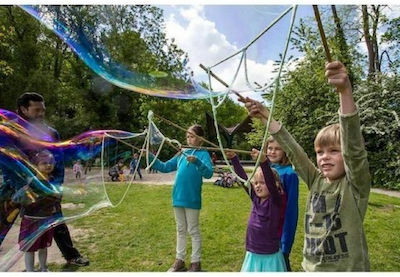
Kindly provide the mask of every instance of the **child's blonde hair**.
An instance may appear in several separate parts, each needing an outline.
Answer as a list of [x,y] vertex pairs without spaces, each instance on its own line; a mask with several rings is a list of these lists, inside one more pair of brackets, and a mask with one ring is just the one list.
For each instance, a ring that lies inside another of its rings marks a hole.
[[[285,151],[282,150],[283,154],[282,160],[278,163],[281,165],[285,166],[290,164],[290,162],[287,156]],[[269,143],[276,142],[276,141],[271,135],[266,141],[267,144],[264,151],[265,151],[266,154],[267,152],[267,150]]]
[[336,145],[340,145],[340,125],[338,124],[332,124],[321,129],[318,133],[316,137],[314,142],[314,146],[315,148]]
[[[277,187],[280,194],[282,194],[284,191],[283,185],[280,178],[279,174],[277,170],[273,168],[271,168],[272,171],[274,176],[275,182],[276,187]],[[263,174],[261,167],[258,167],[257,172],[259,174]],[[253,190],[253,183],[251,183],[252,187]]]

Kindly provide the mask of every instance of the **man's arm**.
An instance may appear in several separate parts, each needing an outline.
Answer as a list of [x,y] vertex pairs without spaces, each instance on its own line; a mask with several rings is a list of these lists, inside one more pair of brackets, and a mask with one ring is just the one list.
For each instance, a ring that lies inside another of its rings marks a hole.
[[[64,154],[62,150],[58,149],[55,150],[51,152],[53,153],[56,163],[53,173],[54,179],[54,183],[58,185],[63,184],[64,182],[64,176],[65,172],[64,163]],[[55,142],[59,142],[60,140],[60,136],[58,132],[54,129],[48,126],[50,135],[53,137]]]

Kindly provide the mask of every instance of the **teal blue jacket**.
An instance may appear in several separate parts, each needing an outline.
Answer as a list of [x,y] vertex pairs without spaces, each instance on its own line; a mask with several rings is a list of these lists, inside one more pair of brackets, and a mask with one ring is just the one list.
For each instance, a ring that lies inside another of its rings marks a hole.
[[207,179],[211,178],[213,175],[213,167],[209,153],[205,150],[185,149],[184,153],[188,155],[194,155],[198,159],[193,163],[188,162],[183,154],[176,155],[171,159],[166,162],[162,162],[157,159],[152,168],[164,173],[171,172],[177,170],[172,193],[172,201],[173,207],[181,207],[195,209],[201,209],[202,201],[201,193],[202,189],[203,177]]

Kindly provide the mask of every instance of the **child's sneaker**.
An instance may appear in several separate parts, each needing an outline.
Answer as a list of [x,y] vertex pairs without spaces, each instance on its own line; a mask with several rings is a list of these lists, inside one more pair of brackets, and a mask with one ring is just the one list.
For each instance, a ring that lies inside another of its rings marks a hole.
[[187,271],[187,267],[186,269],[184,261],[180,259],[176,259],[173,265],[168,271],[171,272],[183,272]]
[[201,270],[201,263],[199,262],[194,262],[193,264],[192,262],[188,271],[191,272],[200,272]]
[[68,264],[78,266],[88,266],[90,262],[89,261],[89,260],[81,256],[68,260],[67,261]]

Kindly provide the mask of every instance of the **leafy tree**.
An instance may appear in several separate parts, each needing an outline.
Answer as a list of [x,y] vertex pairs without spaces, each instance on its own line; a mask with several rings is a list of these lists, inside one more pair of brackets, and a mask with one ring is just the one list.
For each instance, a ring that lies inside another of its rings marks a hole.
[[399,49],[400,41],[400,16],[389,21],[388,22],[388,27],[386,31],[382,37],[382,42],[389,44],[388,50],[382,52],[380,57],[381,63],[385,59],[388,61],[390,69],[397,74],[399,73],[400,63],[400,47]]
[[[292,134],[304,148],[311,158],[314,156],[313,140],[318,130],[331,120],[337,111],[338,103],[338,98],[336,93],[332,91],[331,87],[327,85],[324,74],[325,55],[319,39],[319,35],[316,29],[315,22],[313,26],[308,22],[301,20],[300,24],[294,31],[294,35],[292,43],[297,49],[306,55],[302,60],[297,61],[296,69],[285,74],[281,88],[276,95],[274,117],[282,121]],[[331,45],[333,58],[336,58],[336,53],[335,44]],[[265,96],[270,101],[272,95],[270,94]]]
[[13,69],[9,66],[6,60],[9,55],[8,51],[7,50],[10,46],[9,42],[7,41],[8,37],[12,35],[12,30],[7,30],[4,25],[0,25],[0,76],[3,77],[7,76],[13,73]]
[[360,112],[359,111],[362,125],[362,129],[368,152],[371,171],[375,185],[393,188],[400,189],[400,185],[398,181],[400,180],[400,80],[398,76],[387,76],[378,74],[375,81],[367,80],[361,84],[355,92],[355,96]]
[[7,68],[12,68],[12,74],[8,74],[6,78],[2,77],[2,88],[1,95],[2,107],[15,111],[16,96],[19,92],[31,89],[36,78],[40,78],[40,74],[36,73],[39,67],[40,53],[36,47],[38,42],[39,30],[39,26],[35,19],[31,18],[26,18],[26,14],[21,9],[3,5],[0,9],[0,25],[4,31],[2,40],[7,43],[7,47],[1,46],[3,58],[7,65]]

